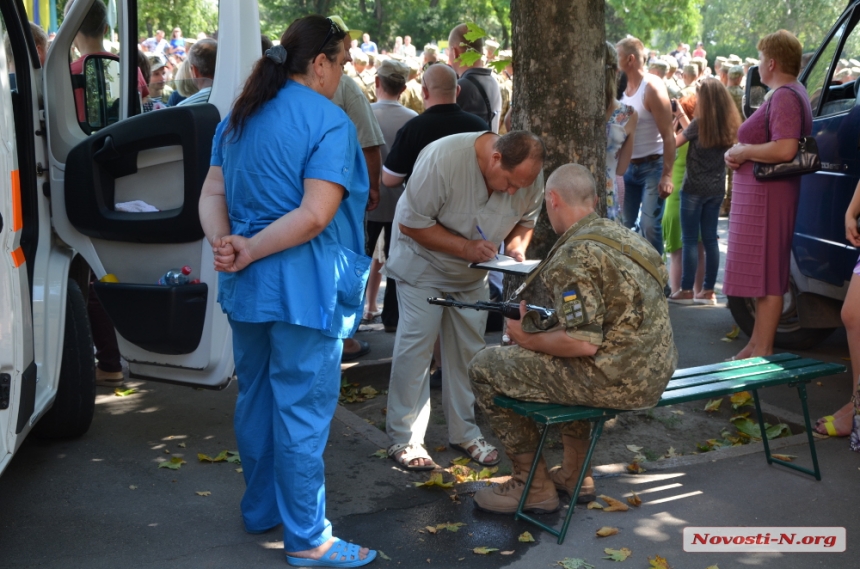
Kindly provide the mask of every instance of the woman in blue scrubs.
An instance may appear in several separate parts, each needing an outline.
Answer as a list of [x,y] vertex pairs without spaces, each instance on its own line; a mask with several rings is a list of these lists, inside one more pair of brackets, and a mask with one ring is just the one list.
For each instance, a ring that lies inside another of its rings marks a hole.
[[337,88],[345,61],[344,34],[329,18],[310,16],[296,21],[255,66],[231,113],[219,124],[213,143],[211,166],[200,197],[200,217],[220,274],[218,299],[230,321],[239,390],[234,422],[247,487],[241,505],[246,531],[259,534],[283,524],[287,563],[302,566],[357,567],[372,562],[377,552],[336,539],[325,516],[324,451],[339,392],[342,342],[359,324],[370,259],[364,255],[363,219],[369,188],[367,170],[353,124],[342,110],[329,101]]

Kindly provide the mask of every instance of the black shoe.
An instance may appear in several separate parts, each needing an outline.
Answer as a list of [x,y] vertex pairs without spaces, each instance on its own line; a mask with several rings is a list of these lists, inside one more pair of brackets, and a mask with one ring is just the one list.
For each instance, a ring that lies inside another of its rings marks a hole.
[[359,358],[367,354],[371,351],[371,347],[366,341],[356,340],[359,345],[359,350],[352,352],[342,352],[342,362],[349,362]]
[[397,329],[397,324],[393,325],[385,324],[383,325],[385,333],[396,333]]

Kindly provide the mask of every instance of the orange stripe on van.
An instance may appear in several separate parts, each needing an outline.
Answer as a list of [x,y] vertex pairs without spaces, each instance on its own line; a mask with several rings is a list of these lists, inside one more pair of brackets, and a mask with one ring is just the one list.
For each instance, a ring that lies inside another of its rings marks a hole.
[[14,267],[17,268],[21,266],[25,262],[25,258],[24,253],[21,247],[16,248],[11,254],[13,262]]
[[12,231],[16,232],[22,229],[23,225],[23,219],[21,201],[21,194],[19,170],[13,170],[11,173],[11,187],[12,221],[11,225]]

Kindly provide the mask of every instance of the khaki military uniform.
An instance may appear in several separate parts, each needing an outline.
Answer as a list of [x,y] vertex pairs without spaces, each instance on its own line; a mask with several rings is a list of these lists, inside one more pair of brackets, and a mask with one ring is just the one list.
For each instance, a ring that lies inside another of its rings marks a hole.
[[[731,208],[732,191],[733,183],[733,170],[727,167],[727,182],[726,195],[721,206],[720,215],[723,216],[728,216]],[[727,88],[737,108],[742,121],[744,120],[743,107],[743,103],[744,89],[739,86],[729,86]]]
[[504,123],[512,102],[512,88],[513,86],[512,79],[508,77],[506,73],[500,74],[493,74],[499,84],[502,99],[501,118],[499,129],[499,134],[502,135],[508,132]]
[[[527,401],[625,409],[651,408],[658,402],[677,364],[678,358],[663,287],[669,276],[660,257],[644,239],[615,222],[591,214],[572,226],[557,242],[538,274],[520,296],[527,301],[547,295],[556,311],[556,316],[540,324],[536,313],[527,314],[523,322],[523,331],[535,333],[563,328],[570,337],[598,345],[598,352],[592,357],[560,358],[514,346],[487,348],[478,353],[469,364],[469,374],[477,402],[510,455],[533,452],[538,443],[539,435],[535,422],[493,404],[493,398],[499,394]],[[597,235],[611,239],[638,252],[656,269],[663,282],[659,282],[636,261],[612,247],[590,239],[578,239],[585,235]],[[589,422],[581,421],[564,425],[561,432],[578,438],[588,438]]]
[[406,89],[401,95],[399,100],[400,104],[420,114],[424,112],[424,104],[422,94],[422,86],[415,78],[406,83]]
[[375,82],[375,74],[367,70],[366,70],[354,77],[353,78],[369,101],[369,103],[373,103],[377,102]]

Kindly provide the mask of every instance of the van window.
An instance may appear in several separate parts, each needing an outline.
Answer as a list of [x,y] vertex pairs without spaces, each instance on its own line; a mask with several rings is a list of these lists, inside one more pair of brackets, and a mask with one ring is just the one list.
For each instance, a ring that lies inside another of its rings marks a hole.
[[[849,109],[853,107],[855,96],[852,88],[847,100],[841,96],[846,94],[840,83],[834,83],[832,70],[835,53],[845,32],[847,23],[843,23],[824,47],[804,81],[810,100],[814,116],[836,113],[845,105]],[[823,106],[821,100],[823,96]]]

